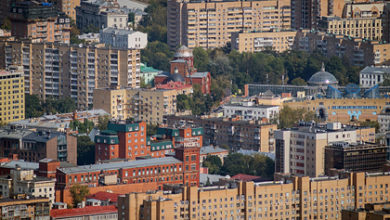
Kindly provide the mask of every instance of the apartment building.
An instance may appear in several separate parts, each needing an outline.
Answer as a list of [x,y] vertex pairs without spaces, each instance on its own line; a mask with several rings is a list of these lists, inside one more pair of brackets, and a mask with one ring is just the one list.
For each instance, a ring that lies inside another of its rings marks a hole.
[[0,193],[1,197],[6,198],[11,198],[16,197],[19,195],[24,195],[37,198],[49,198],[51,203],[54,203],[55,199],[55,179],[51,179],[42,177],[36,177],[34,174],[34,170],[26,170],[19,167],[11,171],[10,175],[6,176],[0,176]]
[[0,218],[3,219],[50,219],[50,215],[51,203],[48,198],[22,198],[10,199],[0,199]]
[[240,116],[240,119],[245,120],[260,120],[265,119],[268,121],[274,119],[278,117],[280,107],[278,106],[266,105],[259,105],[255,104],[251,101],[246,101],[246,102],[226,104],[222,106],[224,115],[224,117],[232,118],[230,117]]
[[9,17],[12,23],[12,28],[11,32],[12,36],[23,39],[25,38],[30,39],[34,42],[47,42],[70,43],[70,19],[64,15],[59,15],[54,5],[50,3],[31,1],[17,1],[12,3]]
[[355,18],[357,17],[350,18],[328,17],[323,17],[319,22],[319,30],[324,31],[328,33],[348,36],[356,38],[362,38],[370,40],[378,40],[378,41],[382,40],[383,35],[383,31],[382,18],[376,17],[365,17]]
[[55,3],[58,9],[58,10],[62,12],[73,20],[76,21],[76,7],[80,5],[80,0],[54,0]]
[[134,49],[112,49],[101,45],[93,46],[86,45],[72,46],[62,44],[50,43],[36,43],[16,41],[5,41],[0,42],[0,69],[16,63],[23,65],[25,81],[25,92],[29,94],[34,94],[39,96],[43,100],[49,97],[57,98],[70,97],[76,101],[78,109],[87,109],[93,105],[93,89],[114,86],[123,86],[137,88],[140,86],[140,50]]
[[390,177],[387,173],[381,174],[352,173],[345,176],[312,178],[306,177],[290,177],[284,181],[262,182],[257,183],[245,182],[232,183],[227,186],[193,187],[188,187],[151,193],[134,193],[118,196],[118,218],[131,220],[146,219],[181,219],[185,218],[198,219],[212,218],[219,219],[286,219],[290,220],[305,219],[333,219],[342,220],[341,210],[346,209],[361,208],[368,203],[385,202],[390,199],[388,192]]
[[24,119],[25,115],[24,92],[24,85],[23,68],[20,66],[10,66],[4,70],[0,70],[0,123],[7,123]]
[[176,102],[177,90],[151,89],[143,89],[121,88],[112,89],[110,88],[100,88],[94,90],[94,94],[93,107],[96,109],[102,109],[110,113],[113,118],[122,120],[129,118],[133,118],[137,120],[146,121],[146,123],[159,124],[163,123],[163,116],[175,114],[176,110]]
[[324,16],[335,16],[339,17],[343,16],[346,1],[342,0],[292,0],[291,3],[291,27],[297,30],[302,28],[303,29],[316,29],[320,18]]
[[190,48],[198,47],[209,48],[224,47],[231,39],[231,33],[247,30],[265,31],[290,29],[291,23],[291,17],[290,0],[284,0],[248,1],[245,2],[237,1],[195,1],[169,0],[167,7],[167,34],[168,44],[172,49],[181,45],[185,45]]
[[384,145],[372,143],[357,143],[339,142],[335,142],[325,147],[325,174],[332,177],[332,172],[339,170],[344,170],[352,172],[379,172],[383,170],[385,163],[386,165],[388,147]]
[[147,45],[147,34],[139,31],[134,31],[125,29],[109,28],[105,28],[100,31],[100,42],[113,47],[115,48],[126,49],[144,49]]
[[94,0],[87,0],[85,1],[81,1],[79,6],[76,7],[76,23],[78,28],[82,31],[87,31],[91,29],[100,30],[100,29],[109,27],[122,29],[127,27],[128,17],[128,10],[121,8],[119,4],[116,0],[112,1]]
[[19,159],[31,162],[37,162],[42,159],[47,158],[62,161],[66,161],[73,164],[77,164],[77,138],[69,134],[58,132],[33,131],[25,129],[4,128],[0,130],[0,151],[0,157],[8,157],[13,154],[17,154]]
[[369,87],[373,87],[373,86],[382,84],[386,78],[390,77],[390,66],[367,66],[362,70],[361,70],[359,75],[360,81],[360,87],[365,87],[365,88]]
[[384,133],[390,131],[390,109],[388,108],[384,109],[379,115],[378,113],[378,118],[377,122],[379,123],[379,132]]
[[273,131],[277,129],[277,125],[275,124],[262,123],[261,121],[245,121],[238,118],[221,118],[189,116],[166,116],[165,122],[170,126],[178,125],[182,124],[193,125],[204,128],[203,145],[227,146],[234,151],[241,149],[248,149],[263,152],[270,152],[274,151],[274,144]]
[[87,206],[82,208],[64,209],[52,209],[50,213],[50,216],[52,220],[59,220],[80,219],[90,220],[95,219],[116,220],[118,219],[118,212],[116,206],[112,205],[108,205],[106,206]]
[[351,64],[358,66],[380,65],[390,60],[390,54],[386,52],[390,50],[390,44],[385,42],[365,40],[358,38],[354,38],[341,35],[336,35],[313,31],[305,30],[297,31],[296,39],[293,48],[295,50],[304,51],[309,53],[317,50],[327,57],[336,56],[348,59]]
[[276,130],[275,133],[276,150],[275,167],[276,172],[285,173],[289,173],[295,175],[315,177],[320,176],[325,174],[325,147],[335,142],[341,142],[354,143],[362,141],[367,142],[375,142],[375,128],[355,127],[344,125],[338,122],[323,125],[311,123],[302,123],[297,127],[290,129]]
[[342,210],[342,220],[368,220],[372,219],[379,220],[385,220],[390,218],[390,206],[389,202],[384,202],[382,203],[372,203],[366,204],[364,208],[358,209],[350,209]]
[[272,49],[273,51],[282,52],[287,51],[292,49],[295,39],[296,31],[282,31],[260,32],[253,31],[251,32],[240,32],[232,33],[231,38],[231,47],[241,52],[256,52],[263,51],[268,49]]

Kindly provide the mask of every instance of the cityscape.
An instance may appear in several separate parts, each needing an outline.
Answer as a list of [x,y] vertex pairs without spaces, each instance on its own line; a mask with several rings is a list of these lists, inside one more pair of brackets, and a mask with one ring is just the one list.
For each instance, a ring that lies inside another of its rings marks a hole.
[[253,220],[390,220],[390,0],[0,0],[0,220]]

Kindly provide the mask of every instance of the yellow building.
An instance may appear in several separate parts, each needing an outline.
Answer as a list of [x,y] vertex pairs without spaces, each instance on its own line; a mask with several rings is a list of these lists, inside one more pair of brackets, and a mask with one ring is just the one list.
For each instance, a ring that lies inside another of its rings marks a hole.
[[176,111],[176,102],[177,90],[149,89],[112,88],[94,89],[94,98],[93,105],[94,109],[102,109],[110,113],[112,118],[123,120],[122,119],[132,118],[154,124],[163,123],[163,116],[168,115],[173,115]]
[[50,215],[51,203],[48,198],[22,198],[10,199],[0,199],[0,219],[50,219]]
[[24,119],[25,115],[24,100],[24,85],[23,68],[20,66],[10,66],[5,70],[0,70],[0,123],[7,123]]
[[278,52],[283,52],[292,49],[296,35],[296,31],[275,31],[273,32],[240,32],[232,33],[231,42],[232,47],[240,52],[257,52],[262,51],[267,49],[271,49]]
[[342,210],[342,220],[386,220],[390,219],[390,205],[389,201],[384,203],[380,203],[366,204],[364,208],[365,209],[344,210]]
[[63,12],[73,20],[76,21],[76,12],[75,8],[78,6],[80,6],[80,0],[54,0],[54,1],[56,4],[58,9],[62,12]]
[[265,31],[290,29],[291,21],[291,13],[290,0],[275,0],[253,1],[226,1],[222,0],[210,1],[169,0],[167,8],[167,32],[168,44],[171,48],[175,48],[181,45],[185,45],[191,48],[197,47],[210,48],[222,47],[231,41],[231,33],[247,30]]
[[119,196],[118,201],[118,219],[134,220],[149,219],[260,219],[268,220],[281,219],[295,220],[302,219],[323,219],[342,220],[341,210],[346,209],[361,208],[368,203],[389,201],[390,197],[389,191],[390,175],[354,173],[338,177],[322,177],[318,178],[300,177],[287,177],[286,181],[262,182],[258,183],[248,182],[240,182],[226,186],[215,186],[199,188],[195,187],[186,187],[181,191],[160,191],[153,193],[135,193]]
[[321,118],[327,121],[337,121],[343,123],[348,123],[352,121],[350,120],[364,121],[368,120],[373,121],[377,121],[378,115],[385,107],[390,105],[390,100],[385,98],[376,99],[364,98],[358,98],[354,99],[346,98],[340,99],[323,99],[307,100],[296,102],[288,102],[284,105],[294,109],[303,108],[309,111],[313,111]]

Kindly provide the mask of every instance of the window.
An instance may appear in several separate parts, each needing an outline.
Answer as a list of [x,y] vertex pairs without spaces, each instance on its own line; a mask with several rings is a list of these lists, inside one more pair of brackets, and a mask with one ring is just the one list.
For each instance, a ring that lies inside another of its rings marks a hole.
[[191,157],[191,161],[196,161],[196,155],[192,155]]

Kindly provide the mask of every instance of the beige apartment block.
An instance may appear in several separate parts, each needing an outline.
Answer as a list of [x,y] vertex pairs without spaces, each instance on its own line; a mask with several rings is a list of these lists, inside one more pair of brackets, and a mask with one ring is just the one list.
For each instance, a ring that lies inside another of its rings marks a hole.
[[373,128],[346,126],[336,122],[323,125],[308,123],[302,124],[298,127],[290,129],[276,130],[275,135],[276,148],[275,155],[275,171],[281,173],[286,173],[301,176],[317,177],[325,174],[325,147],[335,142],[339,142],[356,143],[361,141],[366,142],[375,142],[375,129]]
[[257,52],[269,49],[279,52],[283,52],[292,49],[295,39],[296,31],[274,31],[272,32],[242,32],[232,33],[231,40],[231,44],[232,48],[237,50],[240,52]]
[[163,124],[163,116],[176,114],[176,96],[178,95],[176,90],[150,89],[115,88],[100,88],[94,90],[94,100],[93,105],[94,109],[102,109],[110,113],[112,118],[121,120],[129,118],[132,118],[154,124]]
[[231,33],[247,30],[260,31],[282,30],[290,29],[291,23],[291,17],[290,0],[276,0],[254,1],[198,1],[194,2],[178,0],[169,0],[167,11],[167,34],[168,44],[171,48],[175,48],[181,45],[185,45],[190,48],[198,47],[209,48],[224,47],[231,39]]
[[159,191],[152,193],[135,193],[119,196],[118,201],[118,219],[134,220],[153,219],[259,219],[269,220],[280,219],[286,220],[323,219],[342,220],[341,210],[346,209],[363,208],[367,203],[384,202],[390,200],[389,188],[390,178],[388,174],[349,173],[339,177],[322,177],[318,178],[300,177],[287,177],[285,181],[263,182],[258,183],[248,182],[233,183],[227,186],[195,187],[186,187],[181,190]]
[[16,41],[0,41],[0,68],[17,63],[24,66],[25,86],[25,93],[38,95],[43,100],[50,97],[56,98],[71,97],[76,101],[79,109],[87,109],[93,105],[93,90],[96,88],[103,88],[113,86],[124,86],[128,87],[139,88],[140,84],[140,50],[136,49],[112,49],[101,45],[93,46],[82,45],[74,46],[52,43],[36,43]]
[[382,40],[383,32],[382,19],[377,17],[368,17],[350,18],[328,17],[323,17],[319,23],[319,29],[328,33],[348,36],[356,38],[362,38],[370,40]]

